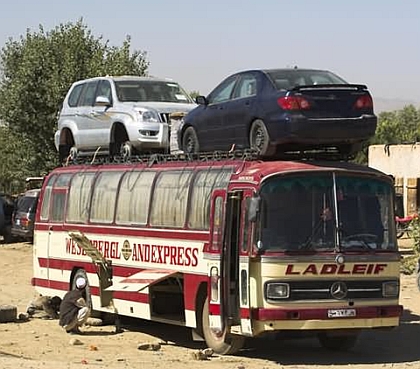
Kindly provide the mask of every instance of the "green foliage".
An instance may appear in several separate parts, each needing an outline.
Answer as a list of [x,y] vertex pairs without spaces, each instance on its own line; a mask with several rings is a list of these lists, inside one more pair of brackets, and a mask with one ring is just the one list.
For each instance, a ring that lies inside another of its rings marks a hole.
[[413,105],[409,105],[398,111],[380,113],[378,117],[378,124],[376,133],[371,143],[374,144],[397,144],[411,142],[416,142],[420,136],[420,109],[416,109]]
[[407,275],[410,275],[415,273],[419,256],[420,255],[417,254],[413,255],[407,256],[402,259],[400,269],[400,273]]
[[[41,25],[36,33],[27,29],[26,36],[21,36],[19,40],[9,40],[2,49],[0,55],[1,78],[0,83],[0,120],[7,124],[13,133],[31,143],[31,169],[37,174],[50,170],[58,163],[56,150],[54,146],[54,133],[56,129],[56,117],[62,101],[71,84],[77,80],[100,75],[145,75],[148,67],[144,52],[138,51],[130,52],[130,36],[126,38],[121,47],[110,46],[108,41],[94,37],[89,29],[80,19],[77,23],[62,24],[47,33]],[[17,170],[26,171],[25,166]]]
[[411,143],[420,141],[420,109],[416,109],[413,105],[409,105],[400,110],[389,112],[383,112],[378,115],[378,123],[375,136],[365,143],[362,150],[357,154],[354,161],[358,163],[367,165],[368,161],[368,149],[369,145],[380,144],[392,144]]
[[34,169],[36,166],[36,158],[33,154],[33,150],[30,141],[10,131],[9,127],[0,126],[0,192],[10,193],[11,194],[21,192],[24,188],[25,184],[23,179],[29,176],[38,175],[42,175]]
[[410,226],[411,229],[410,234],[413,240],[413,250],[416,254],[420,254],[420,217],[416,217],[411,221]]
[[189,95],[194,99],[198,96],[199,96],[201,95],[199,91],[194,90],[190,92],[189,91]]

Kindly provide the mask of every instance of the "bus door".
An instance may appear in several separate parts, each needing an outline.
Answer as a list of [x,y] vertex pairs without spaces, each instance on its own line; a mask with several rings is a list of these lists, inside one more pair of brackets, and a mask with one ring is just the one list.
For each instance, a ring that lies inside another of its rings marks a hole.
[[241,231],[241,210],[243,195],[241,191],[228,193],[226,207],[225,236],[223,242],[222,260],[221,271],[222,285],[221,289],[222,295],[221,307],[229,326],[237,326],[240,324],[239,293],[240,288],[239,277],[239,263]]
[[238,333],[251,334],[251,326],[249,312],[249,260],[248,247],[250,236],[248,230],[245,212],[247,199],[253,194],[251,190],[235,191],[227,194],[223,191],[215,191],[212,204],[211,225],[211,248],[215,255],[209,263],[208,270],[210,279],[209,296],[210,326],[214,329],[224,330],[226,324]]
[[241,198],[241,206],[238,210],[240,215],[240,223],[238,227],[239,232],[238,239],[239,261],[239,271],[238,275],[239,291],[239,309],[241,334],[246,335],[252,335],[251,316],[250,291],[250,261],[253,227],[253,223],[248,220],[248,208],[249,202],[253,194],[253,190],[243,190]]
[[215,190],[213,193],[211,206],[210,221],[210,241],[209,250],[211,255],[208,259],[207,267],[207,271],[209,279],[207,297],[208,295],[209,311],[209,324],[211,329],[220,331],[224,329],[225,322],[222,318],[222,301],[225,301],[222,297],[222,289],[223,285],[222,280],[222,254],[224,242],[223,242],[225,231],[225,221],[226,191],[222,190]]

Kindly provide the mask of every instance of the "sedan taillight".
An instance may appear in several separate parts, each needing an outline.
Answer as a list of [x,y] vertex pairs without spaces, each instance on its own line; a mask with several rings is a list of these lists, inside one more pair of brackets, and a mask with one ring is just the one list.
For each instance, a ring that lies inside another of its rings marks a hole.
[[277,102],[280,107],[285,110],[306,110],[310,109],[310,103],[304,98],[300,96],[285,96],[278,99]]
[[373,109],[373,101],[371,96],[369,95],[361,95],[356,101],[354,105],[354,108],[357,109]]

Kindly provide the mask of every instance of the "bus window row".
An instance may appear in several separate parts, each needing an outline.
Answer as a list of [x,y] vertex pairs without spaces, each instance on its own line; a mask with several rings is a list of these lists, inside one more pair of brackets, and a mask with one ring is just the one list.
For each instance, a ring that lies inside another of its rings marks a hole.
[[91,171],[57,174],[50,177],[46,184],[40,212],[40,222],[62,222],[78,224],[108,224],[161,227],[187,228],[200,230],[209,228],[210,202],[212,191],[216,189],[227,189],[232,170],[228,168],[198,170],[188,169],[178,169],[161,171],[157,170],[103,171]]

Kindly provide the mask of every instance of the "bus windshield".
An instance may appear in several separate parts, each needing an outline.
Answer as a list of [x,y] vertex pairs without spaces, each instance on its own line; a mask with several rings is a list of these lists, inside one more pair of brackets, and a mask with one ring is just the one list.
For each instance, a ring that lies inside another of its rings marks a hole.
[[303,176],[279,176],[268,179],[262,186],[260,194],[262,200],[259,225],[257,235],[257,240],[261,249],[265,251],[282,251],[327,250],[355,251],[396,250],[395,224],[393,218],[392,185],[376,178],[354,176],[332,173],[323,173]]

